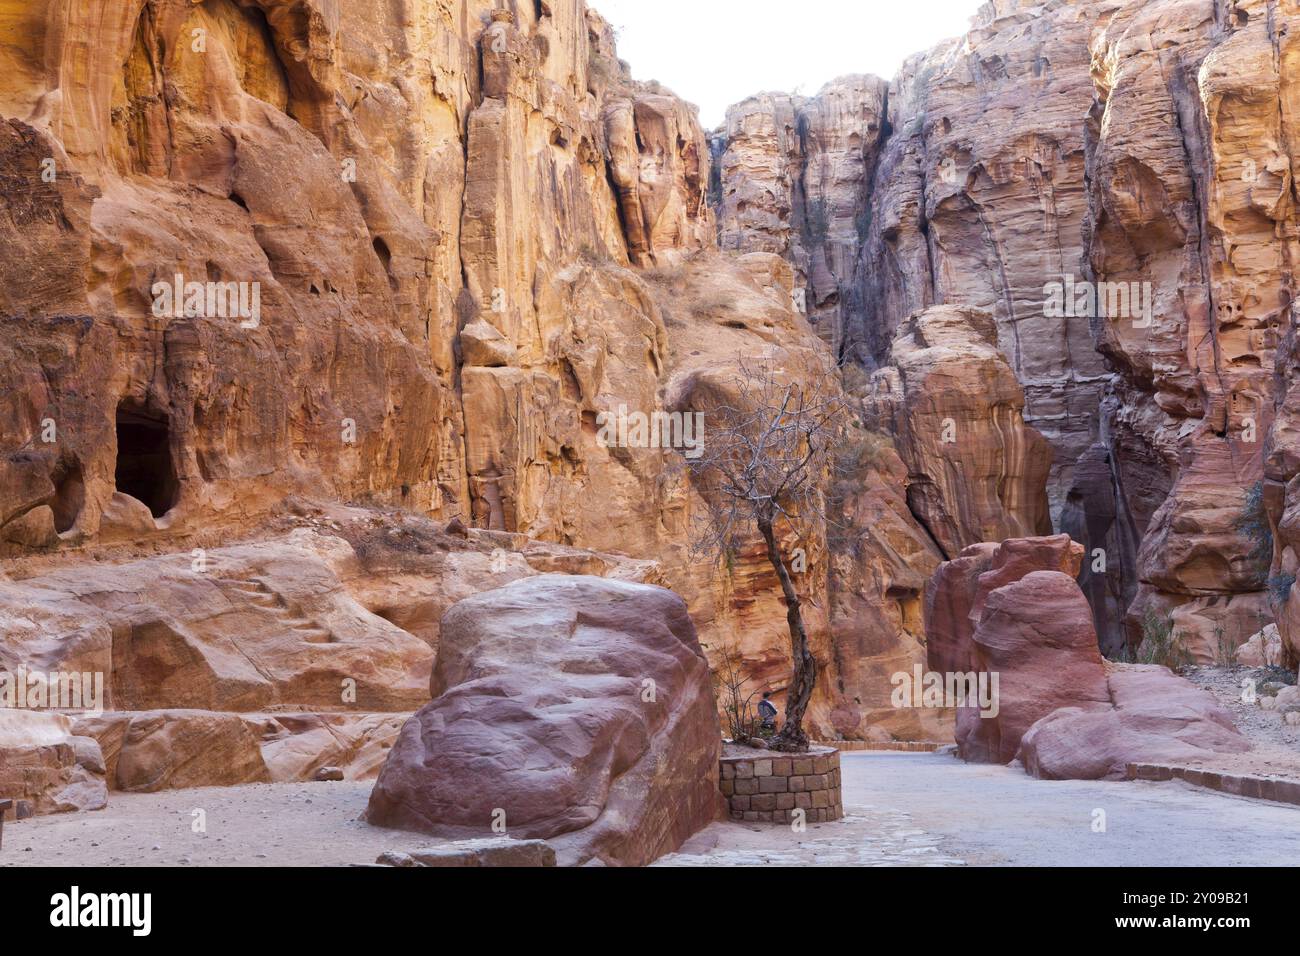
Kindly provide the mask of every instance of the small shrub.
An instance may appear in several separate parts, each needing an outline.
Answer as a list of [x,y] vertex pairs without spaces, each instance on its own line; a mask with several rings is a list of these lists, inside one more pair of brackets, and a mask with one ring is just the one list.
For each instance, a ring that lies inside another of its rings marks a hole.
[[1232,667],[1236,662],[1237,644],[1228,637],[1222,625],[1215,628],[1216,640],[1216,664],[1222,667]]
[[1157,613],[1152,609],[1148,608],[1143,615],[1142,624],[1143,639],[1136,656],[1137,663],[1162,665],[1177,673],[1187,668],[1195,661],[1184,645],[1181,635],[1175,633],[1172,620]]
[[1248,556],[1252,561],[1271,562],[1273,554],[1273,533],[1264,507],[1263,494],[1263,482],[1259,481],[1249,490],[1241,513],[1235,522],[1236,530],[1254,545]]
[[667,285],[676,283],[684,277],[685,271],[684,265],[679,261],[674,261],[666,264],[642,270],[641,275],[644,280],[658,284]]
[[743,661],[734,647],[724,646],[721,651],[714,676],[719,706],[722,711],[728,735],[737,744],[746,744],[751,737],[759,734],[759,720],[752,707],[754,698],[758,695],[757,690],[745,693],[745,686],[751,682],[742,672]]

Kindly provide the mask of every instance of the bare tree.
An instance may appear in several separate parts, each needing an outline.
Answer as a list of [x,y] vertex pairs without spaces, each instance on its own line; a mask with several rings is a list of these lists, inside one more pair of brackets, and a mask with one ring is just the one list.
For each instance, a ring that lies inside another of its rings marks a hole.
[[822,486],[830,464],[830,454],[845,406],[831,370],[799,382],[771,365],[741,362],[737,373],[717,398],[692,401],[694,408],[705,413],[705,439],[699,457],[687,460],[687,466],[708,510],[707,521],[697,527],[693,542],[696,552],[730,557],[758,530],[784,595],[794,668],[787,692],[785,721],[771,748],[801,753],[809,744],[801,725],[816,682],[816,664],[809,645],[802,613],[802,602],[779,544],[782,526],[799,529],[801,522],[824,519]]

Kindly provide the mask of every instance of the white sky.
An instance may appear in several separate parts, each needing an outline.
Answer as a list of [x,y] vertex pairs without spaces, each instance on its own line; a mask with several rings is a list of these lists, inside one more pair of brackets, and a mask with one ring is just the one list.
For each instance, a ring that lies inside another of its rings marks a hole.
[[942,40],[963,35],[981,0],[667,0],[588,0],[618,31],[619,56],[630,64],[637,80],[657,80],[700,107],[702,124],[707,130],[723,123],[726,107],[764,89],[815,94],[825,82],[847,73],[872,73],[891,80],[907,56],[928,49]]

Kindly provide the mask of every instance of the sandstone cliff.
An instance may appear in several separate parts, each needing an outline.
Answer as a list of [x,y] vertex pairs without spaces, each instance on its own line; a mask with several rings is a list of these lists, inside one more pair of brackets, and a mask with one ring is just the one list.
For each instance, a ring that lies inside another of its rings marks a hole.
[[[1291,266],[1295,239],[1288,72],[1294,12],[1262,1],[1140,2],[1133,0],[993,0],[981,9],[967,35],[912,58],[889,84],[863,180],[842,185],[843,195],[866,196],[856,264],[832,339],[842,359],[871,371],[889,363],[896,332],[910,315],[937,304],[985,310],[994,317],[997,345],[1024,392],[1024,421],[1048,440],[1054,453],[1047,485],[1053,523],[1088,548],[1080,576],[1106,653],[1117,656],[1142,639],[1145,617],[1171,619],[1193,657],[1207,662],[1246,640],[1286,606],[1297,560],[1289,550],[1284,486],[1296,472],[1288,413],[1290,366],[1274,357],[1291,354]],[[785,180],[801,183],[814,159],[801,140],[761,135],[801,104],[777,93],[735,106],[720,147],[745,159],[724,173],[719,219],[724,241],[766,245],[801,263],[797,215],[790,217],[786,250],[772,215],[746,220],[729,210],[725,196],[755,196],[747,171],[782,169]]]
[[[712,155],[693,108],[657,84],[632,82],[606,23],[579,0],[501,4],[487,0],[404,0],[398,4],[321,0],[119,0],[92,8],[43,1],[0,5],[0,169],[3,199],[0,311],[10,332],[0,343],[0,667],[65,667],[105,674],[107,713],[78,720],[75,733],[99,741],[110,790],[305,779],[328,765],[357,778],[374,776],[405,715],[425,704],[442,614],[459,599],[550,570],[668,585],[685,599],[709,656],[735,651],[757,690],[784,690],[791,652],[778,585],[757,541],[718,569],[690,557],[696,497],[670,450],[606,441],[602,415],[668,413],[701,375],[726,380],[743,356],[836,382],[833,355],[801,310],[794,270],[772,250],[719,252],[708,192]],[[805,551],[800,579],[821,674],[809,721],[814,737],[942,738],[951,732],[945,714],[900,714],[889,706],[887,675],[924,660],[920,595],[940,556],[905,506],[902,465],[887,443],[860,431],[844,455],[835,506],[848,521],[840,533],[788,534],[787,547]],[[842,120],[878,122],[884,86],[874,81],[847,87],[804,109],[804,125],[825,156],[813,189],[827,201],[827,233],[801,269],[820,278],[813,319],[833,310],[852,268],[861,181],[871,150]]]

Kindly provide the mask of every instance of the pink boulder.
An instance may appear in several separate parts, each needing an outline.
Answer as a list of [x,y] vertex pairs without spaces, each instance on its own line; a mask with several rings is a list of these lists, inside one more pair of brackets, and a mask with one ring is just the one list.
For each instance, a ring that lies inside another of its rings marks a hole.
[[1043,717],[1061,708],[1109,709],[1110,700],[1090,609],[1079,587],[1071,577],[1058,571],[1034,571],[1017,581],[992,591],[985,600],[981,622],[973,637],[973,670],[997,677],[996,707],[986,713],[967,707],[959,711],[957,733],[959,751],[965,760],[1004,763],[1014,760],[1024,733]]
[[433,700],[405,724],[375,784],[366,816],[369,822],[453,838],[507,836],[548,840],[563,864],[643,865],[672,850],[719,815],[721,798],[717,777],[721,737],[707,664],[683,601],[670,591],[651,586],[586,576],[542,575],[460,601],[445,613],[431,685]]
[[1170,672],[1167,668],[1150,665],[1110,665],[1108,685],[1114,708],[1089,714],[1075,707],[1056,711],[1037,723],[1024,735],[1019,756],[1028,773],[1044,779],[1122,779],[1129,763],[1183,763],[1200,761],[1215,753],[1235,753],[1250,750],[1249,742],[1237,732],[1228,713],[1217,704],[1211,695]]
[[1123,777],[1128,763],[1183,762],[1251,749],[1212,697],[1163,667],[1109,664],[1100,655],[1091,609],[1076,581],[1084,550],[1064,534],[1053,537],[1009,540],[1000,546],[976,545],[940,568],[931,580],[926,603],[930,667],[948,679],[953,673],[967,675],[966,687],[979,678],[994,692],[990,706],[959,706],[956,733],[960,756],[970,761],[1006,763],[1018,758],[1031,775],[1053,779],[1094,779]]

